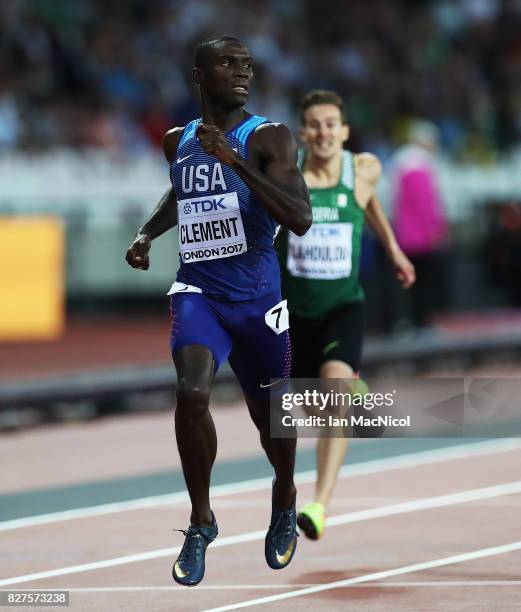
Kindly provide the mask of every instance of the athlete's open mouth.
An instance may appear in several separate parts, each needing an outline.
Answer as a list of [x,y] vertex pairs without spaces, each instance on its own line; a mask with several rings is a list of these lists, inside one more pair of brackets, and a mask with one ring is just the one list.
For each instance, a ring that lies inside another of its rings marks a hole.
[[236,86],[238,87],[234,87],[233,90],[236,93],[238,93],[246,95],[248,94],[248,92],[247,88],[240,86]]

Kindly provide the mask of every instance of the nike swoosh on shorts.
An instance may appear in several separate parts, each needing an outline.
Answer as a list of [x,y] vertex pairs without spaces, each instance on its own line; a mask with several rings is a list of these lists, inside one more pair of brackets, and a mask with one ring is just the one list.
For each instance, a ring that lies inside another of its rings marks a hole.
[[273,382],[268,384],[266,384],[260,383],[260,388],[268,388],[274,385],[275,385],[283,380],[284,379],[278,379]]

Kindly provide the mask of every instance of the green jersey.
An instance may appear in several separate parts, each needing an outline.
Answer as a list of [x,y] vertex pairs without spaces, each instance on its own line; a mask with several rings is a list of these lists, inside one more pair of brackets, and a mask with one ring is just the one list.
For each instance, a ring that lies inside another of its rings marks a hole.
[[[285,229],[281,231],[275,244],[278,252],[281,271],[283,297],[287,299],[290,313],[305,317],[319,317],[337,306],[361,300],[365,297],[359,281],[359,271],[362,233],[364,220],[364,211],[356,201],[354,193],[354,155],[348,151],[343,151],[343,161],[340,181],[336,186],[328,188],[309,188],[313,217],[313,224],[306,234],[300,237]],[[303,168],[304,156],[299,154],[299,167]]]

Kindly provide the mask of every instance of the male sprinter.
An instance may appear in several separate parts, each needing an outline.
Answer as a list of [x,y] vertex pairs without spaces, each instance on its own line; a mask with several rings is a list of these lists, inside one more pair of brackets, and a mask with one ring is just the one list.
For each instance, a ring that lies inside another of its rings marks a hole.
[[[343,150],[349,131],[341,98],[332,91],[312,91],[304,97],[301,106],[301,137],[306,148],[298,160],[311,195],[313,226],[305,236],[299,237],[284,230],[277,240],[282,272],[283,295],[288,299],[293,358],[292,377],[350,379],[357,377],[360,364],[363,330],[363,290],[359,282],[359,268],[362,230],[365,217],[383,245],[404,288],[410,287],[415,279],[414,267],[399,248],[392,230],[375,195],[375,190],[381,171],[380,161],[370,153],[355,154]],[[320,437],[317,446],[317,477],[315,501],[304,506],[299,513],[298,524],[309,538],[318,539],[323,532],[325,509],[330,499],[348,445],[345,437]]]
[[269,379],[288,379],[290,366],[290,351],[286,304],[281,300],[279,264],[272,244],[279,224],[302,236],[310,226],[312,218],[307,188],[297,165],[297,147],[288,128],[244,111],[253,75],[252,62],[248,49],[236,38],[226,36],[204,40],[195,49],[193,77],[201,92],[202,117],[181,128],[171,129],[164,138],[164,152],[169,162],[172,185],[138,233],[125,258],[132,267],[148,269],[151,241],[177,224],[179,228],[180,269],[170,291],[172,320],[171,348],[178,379],[175,419],[177,443],[193,511],[183,547],[173,569],[173,579],[182,585],[195,586],[204,576],[206,548],[219,533],[209,500],[210,475],[216,454],[216,434],[209,408],[210,391],[215,372],[227,357],[244,391],[251,418],[259,430],[261,443],[275,471],[271,520],[265,543],[266,562],[272,569],[282,569],[292,560],[297,540],[294,480],[295,440],[269,438]]

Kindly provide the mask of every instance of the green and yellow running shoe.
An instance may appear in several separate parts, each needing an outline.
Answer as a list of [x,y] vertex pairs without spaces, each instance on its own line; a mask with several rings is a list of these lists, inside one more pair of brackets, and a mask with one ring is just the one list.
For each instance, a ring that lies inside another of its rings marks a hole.
[[349,392],[353,395],[357,394],[363,397],[363,396],[369,392],[368,386],[362,378],[356,377],[348,379],[343,379],[348,388]]
[[299,512],[297,519],[297,523],[300,528],[309,539],[316,540],[322,536],[325,523],[325,508],[321,503],[315,502],[304,505]]

